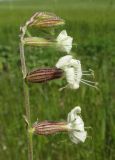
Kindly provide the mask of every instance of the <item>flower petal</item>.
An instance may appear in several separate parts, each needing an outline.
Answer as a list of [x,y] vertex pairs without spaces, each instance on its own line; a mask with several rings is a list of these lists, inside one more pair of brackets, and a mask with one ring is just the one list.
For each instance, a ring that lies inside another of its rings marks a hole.
[[76,106],[75,108],[70,111],[72,112],[69,112],[67,120],[68,124],[69,123],[73,121],[77,118],[78,118],[78,114],[77,116],[78,112],[80,114],[81,113],[81,109],[80,106]]
[[72,58],[70,62],[71,66],[75,67],[73,68],[79,68],[77,67],[81,64],[79,60],[73,59]]
[[65,67],[67,67],[69,65],[70,61],[72,58],[72,56],[71,55],[67,55],[65,56],[60,58],[56,64],[56,67],[61,69],[65,69]]
[[86,131],[80,132],[74,131],[71,133],[69,133],[70,138],[73,143],[78,144],[80,142],[84,142],[85,141],[87,136],[87,132]]
[[65,70],[66,79],[68,83],[72,85],[74,82],[74,68],[70,67],[71,68],[67,67]]
[[58,36],[56,40],[57,42],[57,48],[61,51],[65,52],[70,53],[72,47],[72,43],[73,39],[72,37],[68,36],[66,30],[63,30]]
[[72,44],[73,38],[69,36],[68,35],[65,39],[64,38],[62,42],[61,40],[60,49],[63,51],[69,53],[70,52],[72,48]]
[[64,40],[66,36],[67,38],[67,34],[66,30],[62,30],[64,31],[61,31],[56,40],[58,41],[56,42],[59,42],[63,40],[63,38]]
[[71,89],[78,89],[79,87],[79,83],[76,83],[76,82],[72,84],[68,84],[68,87]]

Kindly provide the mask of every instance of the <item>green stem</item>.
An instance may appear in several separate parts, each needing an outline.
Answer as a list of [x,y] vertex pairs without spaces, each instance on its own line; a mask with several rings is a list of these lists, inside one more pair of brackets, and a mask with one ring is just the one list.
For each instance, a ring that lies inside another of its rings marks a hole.
[[24,106],[25,104],[26,116],[28,124],[28,127],[31,127],[30,112],[30,108],[29,97],[29,90],[28,86],[25,81],[24,79],[23,84],[24,94],[25,102]]
[[29,91],[28,85],[26,84],[25,79],[27,73],[25,60],[24,51],[24,45],[22,41],[20,44],[20,54],[21,62],[23,77],[23,83],[24,95],[24,99],[26,115],[28,125],[27,128],[28,133],[27,131],[28,143],[28,160],[33,160],[33,147],[32,136],[32,132],[30,132],[31,128],[31,123],[30,110]]
[[20,56],[22,69],[23,78],[25,78],[27,73],[26,65],[25,61],[24,50],[24,45],[22,41],[20,44]]
[[24,79],[23,81],[23,86],[24,92],[25,104],[26,116],[28,124],[28,129],[27,127],[28,133],[27,132],[28,140],[28,158],[29,160],[33,160],[33,147],[32,136],[32,132],[30,132],[31,128],[31,124],[30,111],[29,95],[29,90],[28,86],[25,81]]
[[32,37],[29,31],[27,30],[26,29],[26,33],[28,37]]

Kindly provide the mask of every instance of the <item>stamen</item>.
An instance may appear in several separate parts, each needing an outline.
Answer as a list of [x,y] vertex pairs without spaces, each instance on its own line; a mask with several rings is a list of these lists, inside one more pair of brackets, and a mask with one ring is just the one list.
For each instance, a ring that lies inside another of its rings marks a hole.
[[82,81],[94,84],[98,83],[97,82],[89,81],[90,80],[81,79]]
[[[90,75],[95,76],[91,73],[87,72],[83,73],[82,71],[83,74],[81,75],[89,75],[92,76]],[[79,75],[78,74],[80,73],[76,71],[75,74]]]
[[83,71],[81,72],[87,73],[91,72],[89,71]]
[[68,87],[68,85],[65,86],[60,88],[59,91],[63,91],[62,90]]
[[90,72],[95,72],[91,69],[89,69]]
[[94,88],[98,89],[98,87],[94,85],[92,85],[88,83],[81,80],[81,82],[85,84]]
[[84,75],[93,75],[91,74],[81,74]]
[[88,126],[90,127],[83,127],[86,129],[92,129],[92,127]]
[[[87,74],[90,75],[92,75],[94,78],[94,71],[91,69],[88,70],[90,71],[82,71],[83,75],[86,75],[84,74],[88,75]],[[91,73],[89,74],[87,73]]]

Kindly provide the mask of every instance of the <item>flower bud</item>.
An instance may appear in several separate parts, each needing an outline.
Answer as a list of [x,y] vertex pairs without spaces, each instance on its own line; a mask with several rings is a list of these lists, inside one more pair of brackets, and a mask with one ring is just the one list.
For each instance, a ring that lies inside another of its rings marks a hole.
[[28,22],[28,26],[34,26],[40,28],[44,28],[57,26],[62,25],[64,24],[64,20],[56,16],[55,14],[46,12],[38,12],[34,14]]
[[50,46],[53,45],[53,42],[50,41],[46,39],[38,37],[27,37],[26,39],[25,37],[23,41],[25,45],[36,46],[44,46],[42,47],[46,46]]
[[44,69],[38,69],[31,72],[27,74],[26,79],[28,82],[37,83],[41,83],[51,80],[59,78],[61,78],[63,74],[63,71],[61,69],[53,68],[46,68]]

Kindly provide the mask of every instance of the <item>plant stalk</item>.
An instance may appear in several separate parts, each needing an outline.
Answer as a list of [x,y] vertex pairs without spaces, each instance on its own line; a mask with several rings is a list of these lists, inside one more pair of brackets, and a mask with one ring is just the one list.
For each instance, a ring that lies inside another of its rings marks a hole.
[[25,79],[27,72],[25,60],[24,49],[24,45],[22,41],[20,44],[20,56],[22,69],[23,79]]
[[22,41],[21,40],[20,47],[20,54],[21,62],[22,70],[23,78],[23,82],[24,98],[24,103],[26,114],[26,118],[28,126],[27,124],[27,130],[28,146],[28,160],[33,160],[33,147],[32,136],[32,132],[30,132],[31,128],[31,121],[30,112],[30,108],[29,93],[29,89],[27,83],[26,84],[25,79],[27,72],[25,60],[24,51],[24,45]]

